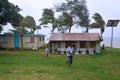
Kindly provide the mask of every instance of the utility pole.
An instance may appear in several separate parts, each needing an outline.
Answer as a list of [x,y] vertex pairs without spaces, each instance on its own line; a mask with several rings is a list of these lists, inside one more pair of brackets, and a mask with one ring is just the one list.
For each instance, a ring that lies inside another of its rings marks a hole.
[[120,20],[108,20],[107,25],[107,27],[112,27],[111,32],[111,50],[112,52],[113,42],[113,29],[115,26],[116,28]]

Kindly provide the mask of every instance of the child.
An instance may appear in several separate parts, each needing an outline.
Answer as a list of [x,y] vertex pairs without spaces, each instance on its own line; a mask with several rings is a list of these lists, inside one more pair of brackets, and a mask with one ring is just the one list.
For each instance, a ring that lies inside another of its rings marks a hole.
[[48,46],[46,46],[45,51],[45,55],[47,58],[49,51],[49,50]]

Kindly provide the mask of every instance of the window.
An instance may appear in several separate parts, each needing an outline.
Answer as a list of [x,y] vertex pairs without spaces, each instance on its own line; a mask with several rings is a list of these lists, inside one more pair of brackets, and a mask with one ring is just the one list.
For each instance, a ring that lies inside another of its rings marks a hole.
[[44,37],[42,37],[43,39],[43,43],[44,41]]
[[42,40],[40,36],[39,39],[40,43]]
[[85,48],[85,41],[81,41],[80,44],[80,48]]
[[40,42],[44,42],[44,37],[39,37]]
[[66,48],[71,45],[75,45],[75,42],[71,41],[67,41],[65,46]]
[[33,43],[34,43],[34,37],[26,37],[26,42]]
[[30,37],[30,42],[33,43],[34,43],[34,37]]
[[90,42],[91,48],[94,48],[96,46],[96,42],[92,41]]

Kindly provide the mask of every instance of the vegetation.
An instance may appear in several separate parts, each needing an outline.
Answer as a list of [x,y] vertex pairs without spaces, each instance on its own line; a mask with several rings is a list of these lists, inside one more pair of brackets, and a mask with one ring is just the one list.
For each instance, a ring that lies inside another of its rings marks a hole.
[[[101,29],[101,37],[102,39],[102,35],[104,31],[104,27],[105,23],[101,15],[98,13],[93,14],[92,18],[96,21],[90,24],[89,14],[89,10],[87,9],[86,0],[64,0],[66,1],[56,4],[55,5],[53,8],[54,9],[49,9],[47,8],[43,9],[43,11],[42,18],[40,18],[41,24],[39,25],[46,25],[50,23],[51,25],[52,23],[52,31],[53,33],[56,28],[59,29],[57,30],[63,33],[68,31],[70,34],[72,27],[76,26],[77,27],[82,27],[86,29],[85,31],[82,31],[88,33],[90,28],[93,29],[93,28],[97,28]],[[57,18],[56,16],[57,14]]]
[[105,27],[103,26],[105,26],[105,22],[102,17],[99,13],[95,13],[94,15],[93,13],[93,19],[96,21],[90,24],[91,29],[92,28],[100,28],[101,32],[101,38],[103,38],[102,35],[104,31]]
[[7,25],[5,24],[10,23],[14,26],[17,22],[15,22],[19,20],[19,17],[18,19],[20,8],[16,5],[15,5],[11,3],[7,1],[9,0],[0,0],[0,33],[2,31],[3,27],[3,25]]
[[[55,29],[58,29],[59,32],[64,33],[68,31],[70,34],[72,27],[76,26],[77,27],[82,27],[86,29],[85,32],[88,32],[89,28],[100,28],[101,30],[101,38],[104,31],[104,27],[105,23],[103,19],[102,20],[102,16],[98,13],[93,14],[93,19],[96,21],[91,24],[90,23],[89,14],[89,10],[87,9],[86,0],[66,0],[60,3],[56,4],[55,5],[52,9],[48,9],[48,8],[43,9],[43,13],[41,18],[39,19],[40,23],[41,26],[42,24],[45,28],[47,25],[47,24],[51,24],[52,26],[52,30],[50,31],[54,32]],[[3,25],[7,25],[7,23],[10,23],[14,28],[14,30],[9,30],[13,33],[18,34],[30,33],[34,33],[34,32],[37,28],[41,28],[38,26],[37,27],[34,18],[32,16],[28,16],[24,17],[18,12],[21,10],[18,6],[11,3],[7,0],[3,0],[5,1],[0,1],[0,32],[2,31],[3,27]]]
[[[23,34],[26,33],[30,33],[34,34],[34,33],[37,28],[36,23],[33,17],[31,16],[27,16],[24,18],[23,19],[20,24],[20,28],[21,27],[23,31],[22,30]],[[26,29],[30,29],[30,31],[29,31]],[[28,32],[24,32],[25,30]]]
[[[34,32],[37,28],[34,18],[31,16],[26,16],[25,18],[19,13],[21,10],[18,6],[11,3],[7,0],[2,0],[4,1],[1,0],[0,3],[0,33],[3,29],[4,24],[5,25],[7,25],[7,23],[9,23],[13,26],[14,30],[9,30],[12,32],[16,34],[27,33],[34,33]],[[31,31],[28,30],[29,28],[30,30]]]
[[38,28],[40,28],[40,26],[37,26],[35,21],[33,17],[31,16],[22,17],[22,16],[23,15],[19,16],[19,20],[20,19],[18,23],[15,23],[18,25],[14,26],[14,29],[10,29],[11,32],[15,34],[23,34],[30,33],[34,34],[35,30]]
[[119,80],[120,78],[120,53],[119,55],[120,49],[112,49],[112,51],[111,52],[110,48],[104,48],[106,49],[102,51],[101,54],[89,55],[75,55],[74,58],[73,63],[71,67],[69,67],[65,64],[66,62],[66,57],[65,55],[53,54],[49,54],[48,58],[45,58],[44,51],[45,50],[33,51],[0,51],[0,80]]
[[[42,25],[47,25],[45,24],[51,23],[52,25],[52,30],[53,32],[56,27],[58,30],[61,30],[61,32],[65,32],[68,28],[70,34],[71,30],[71,29],[74,25],[84,27],[86,28],[86,32],[88,32],[89,22],[90,22],[89,19],[89,15],[86,4],[86,0],[64,0],[66,1],[59,4],[56,4],[53,9],[52,11],[52,9],[44,9],[42,17],[40,20]],[[57,17],[54,16],[55,12],[57,14]],[[53,15],[50,14],[52,13]],[[54,8],[55,10],[54,12]]]
[[54,11],[52,9],[48,9],[47,8],[43,9],[42,19],[41,17],[39,20],[40,21],[41,21],[40,25],[47,25],[48,23],[52,24],[52,32],[53,32],[55,28],[55,23],[54,25],[55,20]]

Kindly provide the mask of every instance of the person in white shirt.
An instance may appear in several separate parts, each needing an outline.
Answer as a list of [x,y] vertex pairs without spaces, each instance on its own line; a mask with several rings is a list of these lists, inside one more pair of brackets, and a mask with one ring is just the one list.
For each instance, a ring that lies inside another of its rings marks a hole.
[[69,46],[68,47],[66,50],[67,60],[66,64],[69,66],[71,66],[73,59],[73,53],[72,49],[73,51],[72,46],[73,45]]

